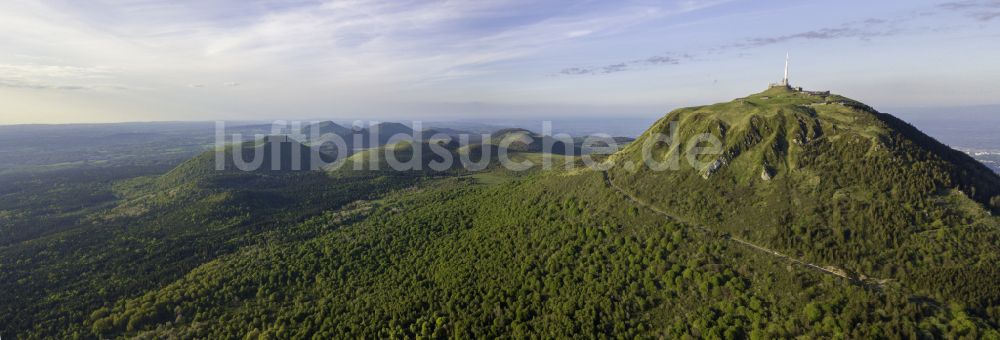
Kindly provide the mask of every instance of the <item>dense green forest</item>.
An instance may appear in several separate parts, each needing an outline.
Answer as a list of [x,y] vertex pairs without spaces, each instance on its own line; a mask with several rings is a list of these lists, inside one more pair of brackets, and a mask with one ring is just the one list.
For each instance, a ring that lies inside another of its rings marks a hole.
[[[29,320],[54,320],[25,323],[21,333],[25,338],[47,335],[61,337],[248,337],[271,338],[389,337],[588,336],[762,338],[797,336],[850,337],[923,337],[996,336],[994,321],[960,304],[921,299],[902,290],[866,288],[728,243],[723,239],[669,221],[628,201],[606,186],[598,172],[576,171],[558,173],[512,174],[498,170],[466,176],[426,180],[382,198],[363,199],[338,207],[334,206],[304,220],[270,220],[280,226],[218,236],[219,243],[234,245],[227,253],[204,254],[213,259],[168,271],[138,271],[146,279],[156,280],[145,285],[118,285],[97,275],[102,271],[135,276],[135,262],[155,261],[152,257],[115,263],[103,258],[75,265],[95,268],[79,277],[93,286],[49,287],[49,297],[33,297],[70,305],[59,313],[51,310],[52,302],[38,306]],[[46,262],[26,249],[19,261]],[[42,268],[38,274],[53,275],[64,269]],[[129,252],[127,242],[111,246]],[[177,265],[165,258],[158,265]],[[90,288],[104,294],[84,294]]]
[[606,187],[597,172],[556,175],[535,175],[496,183],[495,173],[438,180],[378,200],[361,202],[329,211],[283,229],[258,234],[258,241],[194,268],[176,280],[146,293],[91,308],[84,320],[52,329],[36,328],[40,333],[64,336],[208,337],[315,338],[348,337],[456,337],[614,335],[629,337],[740,337],[767,338],[789,336],[901,337],[996,336],[989,321],[969,314],[960,306],[917,301],[902,293],[868,289],[732,246],[718,238],[667,222],[653,212],[623,203],[620,196]]
[[[215,171],[212,152],[194,158],[163,175],[141,176],[108,184],[98,179],[78,179],[79,184],[67,185],[58,180],[42,186],[15,186],[25,191],[37,188],[39,192],[21,193],[20,204],[28,208],[17,211],[38,222],[30,228],[53,231],[37,238],[5,245],[0,250],[0,317],[3,334],[20,334],[30,330],[45,330],[40,334],[48,334],[83,319],[89,309],[168,283],[206,262],[260,241],[260,234],[296,223],[327,210],[380,195],[422,181],[420,177],[362,173],[334,178],[322,172],[310,171],[291,172],[279,171],[256,172]],[[49,199],[59,199],[60,209],[69,209],[75,198],[84,201],[86,210],[71,220],[52,218]],[[99,201],[73,191],[69,197],[48,196],[53,186],[83,192],[95,187],[102,196]]]

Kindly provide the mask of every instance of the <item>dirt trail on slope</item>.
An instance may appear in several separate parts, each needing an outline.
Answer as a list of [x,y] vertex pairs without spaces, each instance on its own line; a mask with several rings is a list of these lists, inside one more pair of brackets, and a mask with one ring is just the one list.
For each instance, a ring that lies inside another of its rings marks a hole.
[[674,222],[679,223],[697,230],[707,235],[717,237],[731,241],[756,251],[767,254],[803,267],[820,272],[824,274],[832,275],[846,280],[853,284],[881,289],[883,283],[878,280],[860,278],[849,275],[844,271],[834,267],[824,267],[797,259],[768,248],[728,234],[723,234],[717,231],[683,220],[639,199],[615,184],[611,179],[607,171],[601,171],[605,184],[623,196],[629,201],[648,209]]

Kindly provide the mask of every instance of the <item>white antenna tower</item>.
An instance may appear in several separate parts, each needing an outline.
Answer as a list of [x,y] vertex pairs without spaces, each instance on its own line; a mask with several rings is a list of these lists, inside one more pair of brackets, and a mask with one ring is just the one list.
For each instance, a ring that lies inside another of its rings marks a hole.
[[789,62],[789,54],[786,52],[785,68],[784,71],[783,85],[788,86],[789,86],[788,72]]

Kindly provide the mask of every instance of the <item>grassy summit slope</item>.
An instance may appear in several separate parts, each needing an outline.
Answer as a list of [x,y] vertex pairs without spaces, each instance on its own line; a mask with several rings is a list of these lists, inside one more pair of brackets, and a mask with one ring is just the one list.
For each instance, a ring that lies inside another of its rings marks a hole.
[[[897,118],[877,112],[869,106],[841,96],[774,88],[726,103],[675,110],[652,126],[645,134],[611,159],[617,166],[609,172],[615,183],[641,198],[687,221],[705,225],[823,265],[834,265],[853,272],[914,282],[933,277],[939,280],[939,267],[980,269],[997,258],[997,223],[988,213],[1000,204],[1000,177],[965,154],[950,149]],[[677,131],[674,144],[655,143],[649,152],[656,161],[679,159],[677,170],[653,171],[646,167],[627,167],[627,163],[642,164],[643,147],[658,133],[670,135],[673,121]],[[721,141],[720,155],[696,155],[690,148],[708,143],[693,144],[692,136],[708,133]],[[995,292],[988,297],[967,297],[968,302],[985,304],[996,299]],[[688,165],[689,156],[703,163],[697,166]],[[930,290],[951,290],[950,285],[938,286]],[[987,270],[989,278],[998,276],[995,270]]]

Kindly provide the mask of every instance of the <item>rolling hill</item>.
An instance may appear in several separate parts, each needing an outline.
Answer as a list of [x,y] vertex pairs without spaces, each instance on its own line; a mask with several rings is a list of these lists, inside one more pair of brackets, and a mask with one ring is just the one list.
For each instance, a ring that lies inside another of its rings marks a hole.
[[[296,142],[277,137],[229,146],[224,151],[227,160],[225,170],[215,170],[215,152],[206,152],[161,175],[144,176],[115,182],[107,199],[110,206],[88,212],[76,223],[44,236],[0,247],[0,332],[5,337],[32,338],[31,333],[68,338],[75,337],[66,329],[66,323],[84,319],[88,309],[150,289],[154,289],[174,280],[204,263],[253,243],[279,240],[308,239],[323,231],[318,229],[282,230],[284,226],[292,225],[311,217],[418,183],[422,178],[414,176],[385,176],[368,172],[355,172],[334,178],[322,171],[295,171],[290,156],[293,151],[308,154],[312,150]],[[241,171],[232,164],[232,154],[243,155],[248,162],[258,154],[264,166],[253,171]],[[301,162],[302,169],[309,169],[309,162]]]

